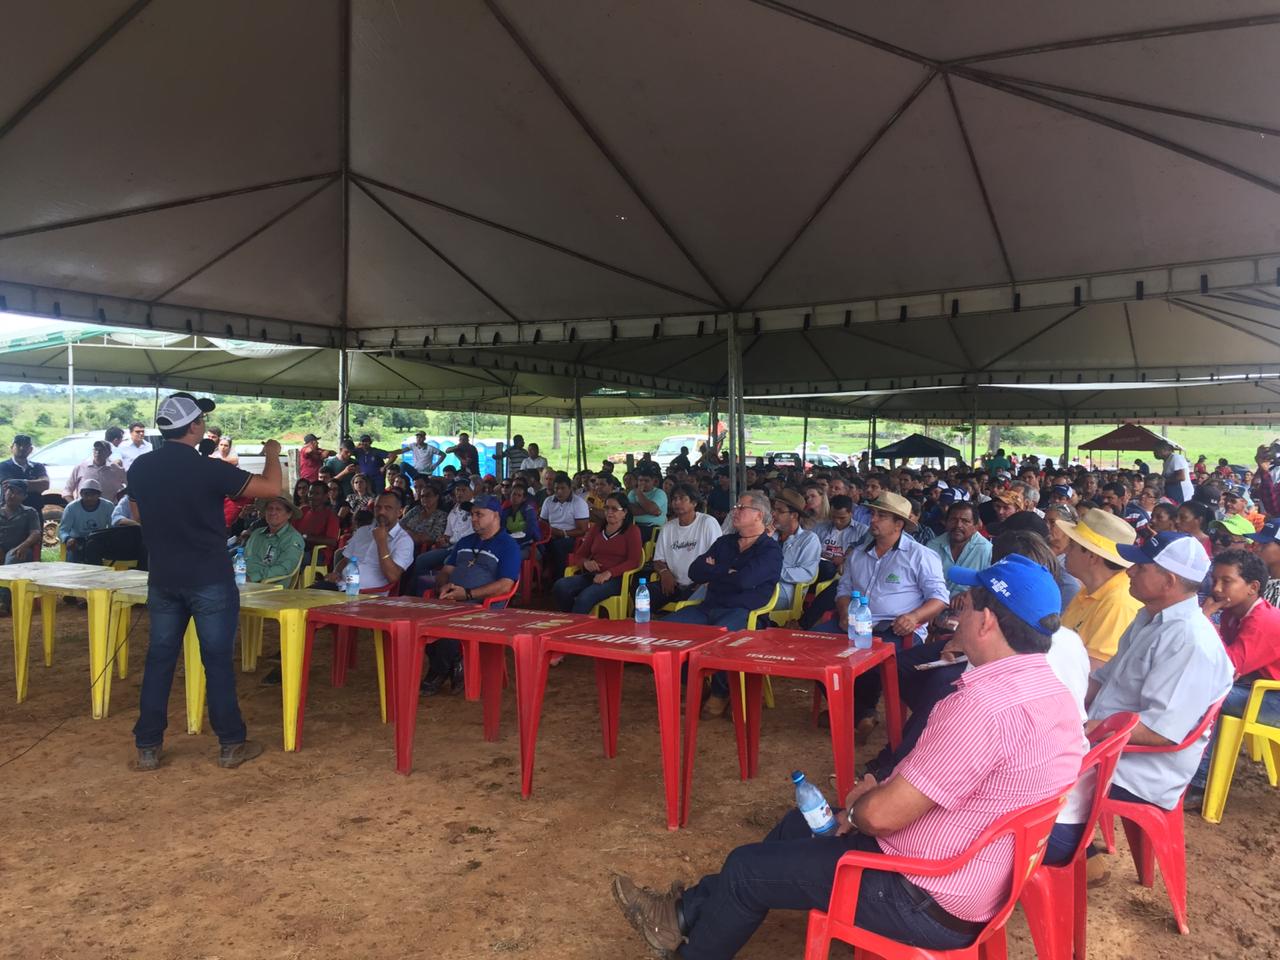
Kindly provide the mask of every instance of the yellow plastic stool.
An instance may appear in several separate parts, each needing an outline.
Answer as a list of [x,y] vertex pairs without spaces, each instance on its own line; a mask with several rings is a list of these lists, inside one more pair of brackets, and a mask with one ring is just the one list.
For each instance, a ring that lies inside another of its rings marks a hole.
[[1212,823],[1220,823],[1244,738],[1250,738],[1250,757],[1260,756],[1265,765],[1269,782],[1272,787],[1280,786],[1280,728],[1257,722],[1264,694],[1280,690],[1280,680],[1256,680],[1253,685],[1242,718],[1223,715],[1219,716],[1217,736],[1213,751],[1202,810],[1203,818]]

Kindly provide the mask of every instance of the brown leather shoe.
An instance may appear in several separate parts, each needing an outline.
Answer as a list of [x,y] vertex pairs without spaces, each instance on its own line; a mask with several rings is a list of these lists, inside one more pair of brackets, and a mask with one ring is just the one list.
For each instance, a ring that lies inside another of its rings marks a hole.
[[674,953],[684,941],[679,925],[677,902],[683,891],[683,885],[673,883],[667,893],[659,893],[639,886],[626,876],[617,875],[611,885],[614,899],[628,921],[644,938],[649,947],[661,958],[675,957]]
[[264,748],[262,743],[251,740],[247,740],[237,744],[224,745],[220,747],[218,762],[219,766],[225,769],[233,769],[261,755]]
[[1087,858],[1086,869],[1086,883],[1088,888],[1094,888],[1105,884],[1109,881],[1110,875],[1108,857],[1104,852]]
[[877,717],[872,716],[865,717],[857,723],[855,731],[855,744],[859,746],[865,745],[878,725]]
[[730,703],[729,698],[715,695],[710,695],[702,705],[699,714],[701,720],[710,720],[727,715]]

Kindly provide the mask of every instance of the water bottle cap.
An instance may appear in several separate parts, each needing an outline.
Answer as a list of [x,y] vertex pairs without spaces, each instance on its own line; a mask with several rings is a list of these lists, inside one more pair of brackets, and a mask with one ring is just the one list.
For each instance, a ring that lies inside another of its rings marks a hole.
[[793,783],[798,784],[806,779],[803,771],[796,770],[791,773],[791,779]]

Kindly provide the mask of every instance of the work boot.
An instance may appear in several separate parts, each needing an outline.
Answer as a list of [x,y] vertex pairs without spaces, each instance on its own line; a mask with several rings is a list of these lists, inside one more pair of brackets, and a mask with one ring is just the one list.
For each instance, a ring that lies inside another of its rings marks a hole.
[[867,743],[878,724],[877,718],[873,716],[868,716],[858,721],[855,730],[855,744],[861,746]]
[[1088,858],[1086,866],[1086,883],[1088,888],[1098,887],[1108,882],[1110,876],[1108,855],[1104,853],[1099,853]]
[[137,760],[131,767],[137,772],[155,772],[161,764],[162,752],[162,746],[157,746],[137,748]]
[[220,746],[218,761],[219,766],[225,769],[232,769],[259,756],[264,748],[262,743],[248,740],[235,744],[229,744]]
[[674,882],[666,893],[659,893],[637,885],[629,877],[617,875],[611,885],[614,899],[628,921],[644,938],[649,947],[661,958],[674,957],[676,951],[685,939],[681,932],[677,904],[684,887]]
[[708,720],[718,718],[727,715],[730,702],[729,698],[711,694],[702,704],[699,715],[701,720]]

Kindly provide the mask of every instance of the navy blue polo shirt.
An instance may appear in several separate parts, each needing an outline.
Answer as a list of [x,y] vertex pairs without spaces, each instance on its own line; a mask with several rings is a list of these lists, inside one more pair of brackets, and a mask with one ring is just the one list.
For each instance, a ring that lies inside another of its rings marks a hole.
[[489,584],[501,579],[519,580],[522,560],[520,547],[514,538],[501,528],[492,538],[483,541],[476,532],[463,537],[452,549],[444,564],[453,568],[449,582],[467,589],[472,589]]
[[201,456],[196,449],[184,443],[168,442],[134,460],[129,471],[129,494],[138,507],[144,543],[148,551],[150,584],[169,590],[232,583],[234,578],[226,544],[227,536],[223,506],[224,498],[239,496],[253,475],[222,460]]

